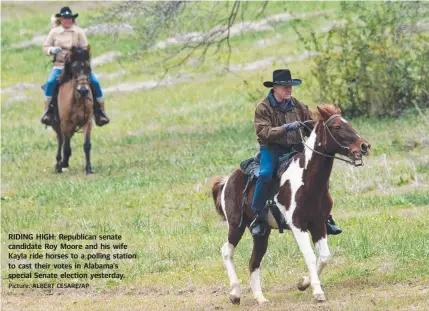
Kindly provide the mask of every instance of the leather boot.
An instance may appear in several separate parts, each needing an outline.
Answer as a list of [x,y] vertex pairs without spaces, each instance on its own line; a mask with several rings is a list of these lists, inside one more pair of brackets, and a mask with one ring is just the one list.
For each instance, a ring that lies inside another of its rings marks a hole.
[[44,125],[50,126],[54,124],[55,120],[55,108],[53,104],[51,104],[52,98],[45,98],[44,104],[45,108],[45,110],[41,118],[41,123],[46,124]]
[[97,99],[94,105],[94,115],[95,121],[97,126],[102,126],[109,123],[110,121],[110,119],[105,112],[104,109],[105,106],[104,99],[102,100]]
[[336,224],[332,217],[332,215],[329,215],[326,224],[327,230],[327,234],[330,235],[337,235],[341,233],[342,233],[342,229],[338,226]]
[[250,231],[253,237],[254,236],[264,236],[266,233],[268,229],[268,209],[266,205],[263,210],[257,215],[256,215],[254,219],[250,225]]

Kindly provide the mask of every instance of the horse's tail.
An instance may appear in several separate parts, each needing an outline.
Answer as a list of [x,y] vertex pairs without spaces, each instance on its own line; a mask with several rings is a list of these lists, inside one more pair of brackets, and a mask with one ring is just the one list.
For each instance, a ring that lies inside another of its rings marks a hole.
[[223,217],[223,219],[226,219],[226,215],[224,213],[222,208],[221,199],[222,191],[229,177],[225,176],[218,176],[213,179],[212,193],[216,209],[219,214],[219,215]]

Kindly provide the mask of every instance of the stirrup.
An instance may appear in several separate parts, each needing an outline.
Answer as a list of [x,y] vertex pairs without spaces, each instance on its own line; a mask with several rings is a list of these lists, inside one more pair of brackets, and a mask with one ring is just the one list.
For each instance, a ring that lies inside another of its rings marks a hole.
[[328,220],[326,223],[327,233],[329,235],[337,235],[341,233],[342,233],[342,229],[338,226],[336,224],[332,219],[332,221]]
[[45,126],[50,126],[54,125],[55,121],[54,111],[54,107],[50,105],[46,108],[40,120],[42,124],[47,125]]
[[250,231],[253,237],[254,236],[265,236],[268,228],[268,224],[266,220],[262,219],[258,214],[254,219],[249,226]]
[[[100,108],[94,111],[94,118],[97,126],[102,126],[107,124],[110,122],[110,118],[105,114],[104,109]],[[100,119],[103,118],[104,118],[104,120]]]

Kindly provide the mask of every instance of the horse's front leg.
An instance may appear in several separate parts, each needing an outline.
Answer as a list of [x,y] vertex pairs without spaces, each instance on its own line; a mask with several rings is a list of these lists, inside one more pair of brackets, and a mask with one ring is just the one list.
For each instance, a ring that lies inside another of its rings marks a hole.
[[84,151],[85,155],[86,163],[85,168],[87,176],[88,175],[93,173],[91,166],[90,156],[91,146],[91,132],[92,124],[91,119],[88,123],[83,126],[84,145],[83,146]]
[[69,160],[71,156],[72,152],[71,147],[71,135],[67,134],[64,138],[64,157],[61,167],[62,165],[62,171],[67,171],[69,167]]
[[[317,273],[319,277],[319,279],[322,272],[322,271],[327,264],[331,256],[331,254],[329,250],[327,238],[327,234],[326,236],[320,238],[315,242],[315,246],[318,254],[317,265]],[[299,280],[298,285],[298,289],[302,291],[306,290],[310,285],[311,284],[310,279],[308,276],[304,276]]]
[[312,248],[310,239],[309,234],[296,227],[292,225],[291,228],[294,236],[303,255],[308,268],[310,277],[309,281],[313,289],[313,298],[317,301],[321,302],[326,300],[323,290],[322,291],[320,280],[318,274],[318,266],[314,252]]
[[59,127],[57,126],[55,126],[53,127],[57,135],[57,145],[56,164],[55,170],[57,173],[61,173],[62,171],[62,155],[63,139],[63,135]]

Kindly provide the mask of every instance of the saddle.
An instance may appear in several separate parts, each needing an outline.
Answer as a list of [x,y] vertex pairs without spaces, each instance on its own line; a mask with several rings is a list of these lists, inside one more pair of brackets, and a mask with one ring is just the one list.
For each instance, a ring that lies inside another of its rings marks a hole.
[[[278,225],[278,229],[280,233],[284,233],[284,229],[291,230],[274,200],[274,195],[278,193],[281,175],[284,173],[289,166],[294,156],[301,151],[297,149],[281,156],[278,163],[271,186],[269,199],[268,199],[264,208],[270,210]],[[259,151],[255,156],[242,162],[239,167],[245,175],[247,180],[245,188],[243,192],[242,211],[240,226],[241,226],[245,209],[247,205],[248,191],[251,185],[259,178],[260,166],[260,160],[261,156]]]

